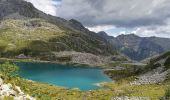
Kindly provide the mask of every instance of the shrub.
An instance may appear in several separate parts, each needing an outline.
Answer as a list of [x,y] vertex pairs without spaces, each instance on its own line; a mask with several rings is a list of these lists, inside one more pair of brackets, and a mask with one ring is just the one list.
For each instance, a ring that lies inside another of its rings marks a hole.
[[146,70],[143,72],[146,72],[157,68],[161,66],[161,64],[160,63],[156,63],[150,62],[149,64],[145,66],[144,70]]
[[14,64],[8,63],[10,62],[5,62],[5,63],[0,65],[0,73],[6,77],[4,78],[9,78],[14,77],[18,74],[16,74],[19,68]]
[[60,62],[68,62],[72,60],[72,57],[70,56],[66,56],[62,57],[57,57],[57,60]]
[[170,67],[170,55],[166,60],[164,64],[164,65],[168,70]]
[[6,96],[2,99],[5,100],[14,100],[14,98],[9,96]]
[[152,59],[151,60],[152,63],[159,61],[159,60],[167,58],[169,55],[170,57],[170,51],[168,52],[167,52],[163,54],[162,55]]
[[165,99],[167,100],[170,100],[170,88],[166,91],[165,95]]

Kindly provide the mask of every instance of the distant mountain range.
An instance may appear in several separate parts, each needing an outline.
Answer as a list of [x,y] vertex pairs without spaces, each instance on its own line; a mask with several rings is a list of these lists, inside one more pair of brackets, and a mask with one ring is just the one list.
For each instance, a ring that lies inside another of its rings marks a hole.
[[10,57],[12,58],[18,55],[23,54],[27,56],[36,57],[43,59],[50,59],[48,60],[55,59],[55,53],[63,51],[73,51],[85,53],[90,53],[95,55],[112,56],[119,53],[122,53],[130,58],[134,60],[138,60],[139,61],[154,55],[160,54],[166,51],[170,50],[170,39],[166,38],[150,37],[140,37],[133,34],[127,35],[121,35],[117,37],[108,36],[105,32],[100,32],[97,34],[86,29],[81,23],[76,20],[72,19],[70,20],[66,20],[62,18],[49,15],[42,12],[37,9],[30,3],[23,0],[0,0],[0,57]]
[[103,32],[99,32],[98,35],[105,38],[108,42],[112,44],[112,46],[116,47],[120,52],[132,59],[135,60],[139,61],[147,58],[150,57],[157,55],[158,55],[165,52],[170,50],[170,39],[168,38],[151,37],[140,37],[136,35],[132,34],[126,35],[120,35],[116,37],[108,36],[107,33]]

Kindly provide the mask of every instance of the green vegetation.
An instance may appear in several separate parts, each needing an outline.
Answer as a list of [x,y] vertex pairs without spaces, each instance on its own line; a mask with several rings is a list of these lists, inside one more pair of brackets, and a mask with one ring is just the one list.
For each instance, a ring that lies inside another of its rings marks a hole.
[[87,34],[78,31],[73,29],[68,29],[59,25],[55,25],[48,22],[42,19],[34,18],[36,19],[26,19],[28,20],[20,19],[12,19],[2,20],[0,24],[0,35],[0,57],[9,58],[16,58],[19,54],[23,54],[27,56],[31,56],[33,58],[38,58],[42,60],[56,60],[55,56],[55,52],[64,51],[69,51],[73,50],[79,52],[85,52],[95,54],[101,54],[105,55],[112,54],[117,54],[115,50],[108,45],[104,40],[93,33],[87,32]]
[[[17,72],[18,68],[17,66],[11,63],[7,62],[5,63],[0,65],[0,70],[1,76],[5,82],[6,83],[11,83],[12,85],[16,85],[20,87],[21,87],[22,91],[23,89],[25,93],[27,93],[32,96],[37,98],[39,100],[74,100],[84,100],[82,99],[91,100],[107,100],[111,98],[112,96],[112,91],[108,90],[96,90],[92,91],[82,92],[80,90],[76,89],[66,89],[62,87],[59,87],[51,85],[41,83],[37,82],[29,81],[31,80],[26,80],[18,76],[16,72]],[[12,97],[4,97],[8,100],[11,100]]]
[[3,100],[14,100],[14,98],[12,97],[7,97],[5,96]]
[[167,90],[165,94],[165,97],[167,100],[170,99],[170,88],[168,89]]
[[169,55],[170,57],[170,52],[167,52],[157,57],[150,60],[150,63],[153,63],[159,61],[159,60],[167,58]]
[[[1,22],[2,27],[0,29],[0,45],[1,43],[0,50],[0,56],[3,57],[8,57],[6,58],[14,57],[22,53],[26,54],[27,55],[32,52],[32,53],[38,53],[35,51],[43,52],[41,51],[49,52],[50,50],[49,44],[48,43],[49,39],[56,37],[61,37],[65,35],[65,34],[66,33],[56,26],[52,24],[47,23],[45,20],[39,19],[20,20],[13,20],[8,19]],[[32,55],[35,56],[34,54]],[[34,44],[36,45],[33,45]]]
[[166,60],[164,64],[164,66],[167,68],[165,69],[169,69],[170,67],[170,55]]
[[143,71],[144,72],[150,71],[159,67],[161,67],[161,64],[160,63],[156,63],[150,62],[150,63],[146,65]]
[[[2,78],[4,79],[6,83],[11,83],[12,85],[16,85],[21,87],[22,90],[24,90],[24,92],[29,94],[34,97],[35,97],[39,100],[51,100],[55,99],[60,100],[58,99],[75,100],[84,100],[82,99],[89,100],[108,100],[113,97],[120,96],[125,96],[125,95],[130,97],[133,96],[140,96],[149,97],[155,100],[168,94],[166,91],[167,87],[168,87],[170,82],[168,81],[164,82],[166,83],[149,85],[134,86],[129,84],[133,79],[134,81],[134,77],[123,78],[115,83],[116,84],[110,83],[105,83],[104,82],[103,87],[108,89],[104,90],[96,90],[84,92],[79,91],[81,90],[73,89],[67,89],[60,87],[55,86],[32,81],[26,80],[17,76],[16,71],[19,69],[15,65],[8,62],[5,63],[0,65],[0,73],[2,74]],[[7,75],[6,78],[3,76]]]
[[15,78],[17,76],[16,72],[17,74],[18,67],[16,65],[12,64],[11,64],[8,62],[5,63],[0,65],[0,73],[4,76],[2,76],[5,81],[10,80],[13,78]]
[[[66,89],[62,87],[52,86],[54,85],[45,84],[28,80],[26,80],[18,76],[16,73],[18,69],[15,65],[8,62],[5,63],[0,65],[0,69],[1,77],[6,81],[4,82],[10,83],[14,85],[20,86],[22,90],[32,96],[37,98],[39,100],[54,100],[52,99],[63,100],[63,99],[70,100],[108,100],[114,97],[124,96],[135,97],[148,97],[152,99],[153,100],[158,100],[166,98],[168,100],[169,98],[170,92],[168,88],[170,88],[170,81],[169,77],[163,82],[158,84],[138,85],[132,85],[131,82],[138,78],[136,76],[142,74],[140,73],[144,73],[143,71],[148,71],[148,69],[146,70],[146,66],[141,66],[128,64],[114,63],[108,64],[113,67],[116,66],[121,66],[122,69],[118,70],[109,70],[105,73],[109,75],[117,82],[113,83],[105,83],[101,84],[101,86],[106,89],[100,90],[95,90],[91,91],[83,92],[77,89]],[[154,62],[155,66],[154,67],[149,66],[149,70],[154,69],[160,66],[161,65],[157,65],[157,62]],[[65,60],[70,60],[66,57],[62,58],[58,59]]]
[[164,67],[165,65],[165,70],[169,69],[170,67],[170,52],[166,52],[168,53],[165,53],[157,57],[150,59],[150,61],[145,67],[143,70],[143,72],[147,72],[162,66],[160,62],[158,61],[165,60],[165,62],[163,62]]
[[134,77],[135,79],[135,76],[141,73],[142,73],[143,69],[143,66],[141,65],[125,64],[123,64],[119,62],[114,62],[116,63],[112,63],[107,66],[117,67],[116,66],[120,67],[120,69],[118,70],[111,70],[105,71],[106,74],[110,76],[113,80],[119,80],[123,78]]
[[67,62],[71,61],[72,57],[70,56],[66,56],[62,57],[57,57],[56,59],[60,62]]
[[[166,67],[166,69],[162,71],[167,71],[169,68],[168,63],[169,65],[169,62],[170,52],[169,52],[155,58],[151,59],[150,63],[148,65],[141,67],[143,66],[126,65],[119,63],[114,63],[109,65],[112,66],[121,66],[121,69],[119,70],[107,70],[106,73],[107,74],[113,79],[117,81],[116,82],[115,84],[111,83],[106,83],[102,84],[103,86],[112,90],[114,95],[114,96],[118,96],[141,97],[148,97],[152,99],[150,100],[169,100],[170,90],[169,92],[170,84],[170,72],[168,75],[165,81],[161,83],[157,84],[138,85],[133,85],[130,83],[137,79],[136,75],[140,75],[157,68],[160,67],[164,67],[161,65],[165,65]],[[162,61],[161,60],[166,62],[159,62]]]
[[134,79],[133,77],[129,77],[129,78],[122,79],[116,82],[115,84],[111,83],[106,83],[102,84],[103,86],[112,90],[115,97],[116,96],[122,96],[137,97],[148,97],[152,99],[150,100],[159,100],[160,98],[165,96],[167,88],[170,87],[170,81],[167,81],[163,83],[159,84],[155,84],[141,85],[131,85],[130,82]]

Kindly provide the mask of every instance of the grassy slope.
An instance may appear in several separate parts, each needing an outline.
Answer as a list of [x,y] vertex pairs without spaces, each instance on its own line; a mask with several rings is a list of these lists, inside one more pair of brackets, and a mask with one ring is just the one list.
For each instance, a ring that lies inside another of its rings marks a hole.
[[[109,89],[105,90],[96,90],[92,91],[82,92],[78,90],[74,90],[65,89],[61,87],[58,87],[46,84],[35,82],[29,81],[21,78],[17,76],[12,76],[8,73],[14,72],[12,71],[16,69],[14,69],[13,66],[8,68],[9,69],[3,69],[2,73],[1,71],[0,73],[3,74],[9,77],[5,77],[2,79],[4,79],[6,83],[11,83],[19,86],[27,93],[38,98],[38,99],[43,100],[45,97],[45,100],[61,99],[72,100],[84,100],[82,99],[89,100],[109,100],[113,97],[120,96],[127,96],[132,97],[130,96],[145,97],[149,97],[153,100],[158,100],[162,97],[166,95],[168,98],[169,94],[170,93],[166,90],[169,88],[170,88],[170,80],[169,78],[164,82],[160,84],[138,85],[140,86],[130,85],[130,82],[134,80],[135,78],[135,76],[133,72],[129,71],[131,67],[130,65],[126,65],[126,63],[124,66],[129,72],[128,75],[130,76],[122,78],[121,78],[115,83],[106,83],[102,85],[107,88]],[[7,63],[4,65],[6,66],[6,67],[11,65]],[[131,66],[133,67],[131,68],[134,69],[135,66]],[[0,65],[0,68],[4,66]],[[112,73],[113,75],[116,73]],[[2,70],[1,68],[0,71]],[[129,74],[132,73],[131,75]]]
[[3,57],[14,57],[22,53],[27,54],[34,57],[38,56],[39,57],[47,60],[51,54],[51,58],[48,59],[52,59],[53,52],[55,52],[67,50],[74,50],[80,52],[86,52],[96,54],[104,54],[104,55],[117,53],[115,51],[110,48],[106,42],[95,35],[95,33],[90,33],[88,32],[86,33],[75,30],[68,29],[60,26],[59,27],[53,24],[51,24],[46,21],[42,19],[29,19],[25,20],[19,19],[16,20],[12,19],[7,19],[9,20],[5,20],[1,21],[0,26],[0,56]]
[[[156,68],[161,66],[161,64],[164,66],[165,66],[165,70],[169,69],[170,67],[170,61],[169,60],[170,56],[170,52],[167,52],[157,57],[150,59],[150,60],[149,64],[145,67],[145,71],[148,71]],[[158,61],[162,61],[160,60],[164,60],[163,64]]]
[[[133,66],[128,65],[116,64],[112,64],[112,66],[121,66],[125,68],[126,69],[120,70],[114,70],[106,71],[106,74],[110,75],[113,80],[117,80],[117,82],[115,84],[111,83],[107,83],[102,85],[104,86],[111,89],[115,95],[116,96],[134,96],[145,97],[149,97],[153,100],[158,100],[163,97],[168,97],[164,100],[169,100],[170,98],[169,94],[170,84],[170,75],[168,75],[166,80],[164,82],[157,84],[139,85],[132,85],[129,83],[136,79],[136,76],[152,70],[158,67],[160,67],[158,63],[161,63],[158,61],[162,60],[166,61],[164,62],[166,63],[161,65],[166,65],[165,68],[165,70],[168,70],[170,67],[170,63],[169,59],[170,55],[170,52],[166,52],[168,53],[163,54],[158,57],[151,59],[150,63],[144,67],[142,68],[132,65]],[[136,67],[138,68],[135,68]]]
[[[39,19],[33,19],[29,20],[8,20],[2,21],[0,25],[1,25],[0,30],[0,36],[1,52],[8,52],[12,51],[14,52],[18,52],[24,48],[28,47],[31,43],[32,41],[36,41],[41,40],[44,42],[47,42],[50,38],[55,37],[60,37],[64,35],[64,31],[61,30],[56,26],[48,23],[43,20]],[[41,48],[36,48],[39,49]]]
[[71,89],[73,90],[67,89],[65,89],[61,87],[58,87],[46,84],[35,82],[28,81],[20,78],[19,78],[16,80],[11,81],[22,88],[21,89],[25,91],[27,93],[35,97],[37,97],[38,100],[57,100],[55,99],[60,100],[61,98],[61,100],[65,99],[63,100],[84,100],[82,99],[89,100],[107,100],[111,99],[112,95],[112,91],[108,90],[98,90],[94,91],[82,92],[76,89]]
[[108,90],[96,90],[92,91],[82,92],[80,90],[74,89],[67,89],[60,87],[55,86],[41,83],[37,82],[30,81],[19,77],[16,73],[18,69],[18,67],[13,64],[7,62],[3,64],[0,64],[0,76],[4,81],[6,83],[11,83],[15,88],[15,85],[21,87],[22,90],[26,93],[31,95],[32,96],[37,98],[37,100],[107,100],[111,99],[112,95],[112,91]]
[[108,83],[104,84],[103,86],[104,86],[111,89],[115,95],[116,96],[127,96],[131,97],[135,96],[138,97],[148,97],[152,99],[150,100],[158,100],[165,95],[167,89],[170,88],[170,82],[169,80],[164,82],[165,83],[158,84],[142,85],[130,85],[131,78],[130,80],[126,78],[126,79],[119,80],[116,84]]
[[[59,41],[57,42],[67,43],[70,48],[74,49],[77,46],[71,45],[72,44],[74,44],[78,41],[74,41],[74,39],[71,39],[70,35],[78,38],[84,36],[88,36],[83,34],[80,35],[78,32],[72,35],[72,31],[68,30],[63,31],[63,30],[52,24],[50,24],[43,20],[39,19],[33,19],[29,20],[6,20],[0,23],[0,46],[1,56],[11,54],[10,52],[15,55],[15,53],[17,54],[22,53],[25,48],[30,49],[31,47],[32,52],[35,51],[48,52],[48,55],[52,50],[49,41],[54,42]],[[111,90],[88,91],[90,92],[81,92],[77,90],[68,90],[58,87],[56,87],[40,83],[34,82],[32,82],[18,78],[10,80],[10,82],[14,83],[21,86],[22,89],[29,94],[38,96],[40,98],[62,98],[63,100],[63,97],[68,99],[78,100],[83,98],[87,98],[87,100],[101,100],[99,99],[107,100],[111,98],[113,96],[119,96],[123,95],[132,96],[146,96],[150,97],[154,99],[157,99],[165,95],[165,92],[169,85],[170,84],[169,79],[165,82],[161,84],[146,85],[136,86],[132,86],[128,83],[135,78],[134,77],[134,72],[130,70],[130,73],[128,69],[126,73],[128,77],[120,80],[115,84],[110,83],[103,85]],[[95,46],[100,48],[100,46],[99,45],[95,45],[96,41],[94,41],[89,39],[89,40],[83,43],[87,43],[88,47],[86,51],[88,52],[88,50],[93,50],[92,47]],[[167,53],[155,59],[154,59],[150,61],[155,63],[155,62],[161,59],[169,57],[169,53]],[[117,75],[118,74],[124,74],[121,72],[116,72]],[[92,42],[89,47],[89,42],[93,41]],[[151,69],[152,68],[152,64],[150,64]],[[81,52],[81,48],[79,48],[78,51],[80,50]],[[125,67],[129,68],[129,65]],[[114,76],[115,72],[112,72]],[[46,94],[47,95],[42,95],[42,94]],[[70,45],[69,44],[70,41]]]

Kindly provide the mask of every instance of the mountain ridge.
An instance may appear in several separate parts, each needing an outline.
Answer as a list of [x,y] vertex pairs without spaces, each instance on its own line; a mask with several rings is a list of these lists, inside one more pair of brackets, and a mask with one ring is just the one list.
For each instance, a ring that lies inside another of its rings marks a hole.
[[[21,0],[0,0],[0,4],[2,7],[2,9],[0,9],[0,36],[1,34],[0,41],[0,52],[0,57],[14,58],[21,54],[23,54],[26,56],[33,57],[38,59],[47,60],[54,60],[58,59],[56,53],[56,52],[71,51],[79,52],[84,53],[90,53],[94,55],[101,56],[99,55],[105,56],[109,56],[118,55],[118,53],[116,49],[105,39],[99,36],[94,32],[89,31],[88,29],[84,27],[81,23],[74,19],[68,20],[66,20],[62,18],[49,15],[42,12],[35,8],[31,3]],[[69,56],[65,58],[70,60]]]
[[[0,13],[1,11],[0,16],[0,20],[5,19],[19,19],[36,18],[41,18],[46,20],[50,23],[57,25],[61,28],[64,27],[70,29],[74,29],[75,31],[76,27],[82,26],[80,27],[85,29],[84,30],[88,31],[85,27],[81,27],[84,26],[79,22],[74,19],[68,20],[63,19],[63,18],[50,15],[43,12],[34,7],[33,4],[24,0],[0,0],[0,7],[1,5]],[[76,24],[74,23],[76,25],[73,25],[73,22],[76,22]],[[78,29],[77,29],[77,31],[83,31]]]
[[[120,35],[119,36],[110,38],[112,36],[105,36],[104,38],[112,44],[119,50],[121,50],[119,51],[132,59],[132,60],[136,60],[140,61],[153,56],[156,55],[157,55],[161,54],[170,50],[170,45],[167,44],[170,44],[170,38],[153,37],[141,37],[134,34],[122,35],[124,34]],[[100,34],[98,34],[98,35],[104,37]],[[106,32],[105,34],[107,34]]]

